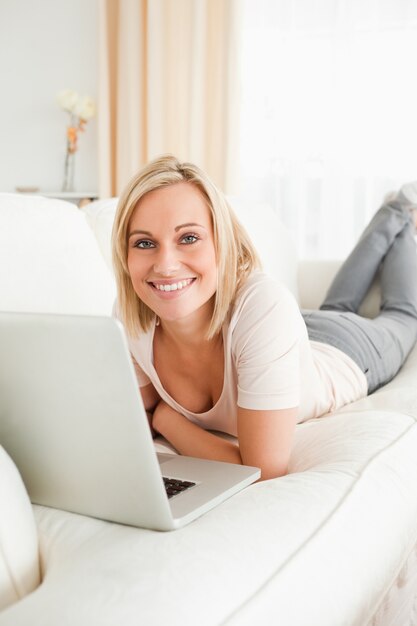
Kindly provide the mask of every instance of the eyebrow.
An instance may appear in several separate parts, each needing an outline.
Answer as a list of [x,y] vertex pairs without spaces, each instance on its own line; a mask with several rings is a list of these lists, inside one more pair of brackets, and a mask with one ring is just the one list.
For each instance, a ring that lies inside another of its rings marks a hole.
[[183,228],[188,227],[196,227],[202,228],[206,231],[205,227],[197,223],[183,223],[185,224],[178,225],[175,229],[176,232]]
[[[205,230],[207,229],[203,226],[197,223],[186,223],[178,225],[174,228],[175,232],[177,232],[183,228],[194,227],[198,227],[203,229]],[[151,232],[146,230],[136,229],[138,230],[134,230],[129,233],[129,238],[134,235],[142,234],[151,237],[153,236]]]

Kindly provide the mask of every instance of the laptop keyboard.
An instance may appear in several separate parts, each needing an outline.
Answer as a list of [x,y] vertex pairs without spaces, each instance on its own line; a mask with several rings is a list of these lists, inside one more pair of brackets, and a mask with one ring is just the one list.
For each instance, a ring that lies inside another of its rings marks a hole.
[[165,487],[168,498],[170,498],[181,493],[186,490],[196,485],[196,482],[185,481],[173,478],[163,477]]

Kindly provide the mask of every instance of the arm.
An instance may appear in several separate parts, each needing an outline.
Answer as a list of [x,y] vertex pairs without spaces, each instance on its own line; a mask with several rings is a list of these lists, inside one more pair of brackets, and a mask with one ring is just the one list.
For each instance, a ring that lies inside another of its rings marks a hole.
[[287,474],[293,439],[298,413],[298,407],[274,410],[253,410],[238,408],[238,436],[240,453],[244,464],[262,468],[261,480],[278,477]]
[[153,427],[164,437],[182,454],[195,457],[260,467],[262,474],[261,480],[286,475],[298,410],[294,408],[271,411],[258,411],[238,408],[238,436],[239,446],[201,428],[170,407],[161,400],[154,411],[153,420]]
[[151,382],[149,384],[140,388],[140,390],[144,406],[146,411],[152,413],[160,400],[160,396]]
[[154,388],[153,384],[149,382],[149,378],[145,375],[142,369],[141,369],[133,355],[131,355],[132,361],[135,371],[135,373],[137,378],[142,399],[147,415],[150,428],[153,438],[156,434],[152,424],[152,414],[160,399],[158,392]]
[[153,425],[153,413],[160,400],[160,397],[153,385],[154,384],[149,383],[149,384],[140,388],[140,390],[143,402],[147,415],[149,424],[153,438],[157,434]]

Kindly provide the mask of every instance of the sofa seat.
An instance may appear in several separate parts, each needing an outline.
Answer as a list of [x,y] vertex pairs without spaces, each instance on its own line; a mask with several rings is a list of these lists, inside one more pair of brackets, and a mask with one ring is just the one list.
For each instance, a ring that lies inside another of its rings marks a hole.
[[32,626],[34,615],[42,616],[42,626],[54,626],[59,623],[81,626],[124,624],[212,626],[218,624],[243,625],[283,623],[287,626],[336,626],[344,624],[361,626],[385,622],[372,621],[417,541],[417,500],[415,496],[417,480],[417,401],[413,379],[416,375],[417,348],[395,380],[380,391],[337,412],[299,425],[291,461],[291,473],[283,478],[253,485],[182,529],[169,534],[123,526],[40,506],[34,507],[40,537],[43,583],[35,592],[0,614],[0,626]]

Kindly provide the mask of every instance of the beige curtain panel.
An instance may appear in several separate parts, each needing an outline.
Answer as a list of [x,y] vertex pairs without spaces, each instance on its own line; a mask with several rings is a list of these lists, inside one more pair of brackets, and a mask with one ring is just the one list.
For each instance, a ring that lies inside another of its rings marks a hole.
[[131,176],[150,159],[164,153],[171,153],[183,160],[190,160],[206,170],[218,186],[228,193],[233,193],[237,148],[238,108],[239,101],[238,38],[240,17],[238,0],[101,0],[100,6],[99,168],[100,197],[118,195]]

